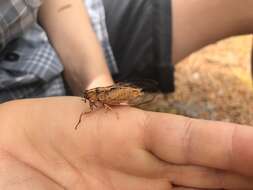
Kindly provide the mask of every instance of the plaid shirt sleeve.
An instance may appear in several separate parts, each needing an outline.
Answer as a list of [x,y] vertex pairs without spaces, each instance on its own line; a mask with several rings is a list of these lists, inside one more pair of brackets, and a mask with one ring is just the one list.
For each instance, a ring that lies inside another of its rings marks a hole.
[[11,41],[13,38],[22,33],[30,26],[36,21],[36,14],[38,9],[41,4],[41,0],[1,0],[0,5],[0,50],[4,48],[9,41]]
[[[0,22],[5,23],[4,27],[0,28],[0,43],[4,48],[0,54],[0,102],[2,102],[14,99],[51,96],[66,95],[65,85],[62,77],[63,67],[54,50],[49,43],[46,35],[42,28],[38,24],[34,23],[36,20],[36,16],[37,8],[41,5],[41,0],[0,0],[6,2],[5,8],[9,8],[8,11],[1,13],[2,9],[2,3],[0,3]],[[85,2],[91,21],[94,30],[103,48],[109,67],[113,73],[118,72],[109,41],[105,21],[104,7],[101,0],[85,0]],[[5,21],[10,18],[11,18],[9,22]],[[14,39],[18,35],[20,36]]]

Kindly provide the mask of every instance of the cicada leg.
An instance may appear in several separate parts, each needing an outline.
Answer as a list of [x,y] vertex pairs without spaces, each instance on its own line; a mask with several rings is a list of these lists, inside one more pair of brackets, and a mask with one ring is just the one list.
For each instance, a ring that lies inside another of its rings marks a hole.
[[85,104],[87,101],[87,99],[86,98],[82,98],[82,102],[83,100]]
[[[106,112],[111,111],[113,111],[112,106],[111,108],[108,104],[102,103],[103,106],[106,111]],[[115,111],[116,117],[118,119],[119,119],[119,115],[117,111]]]
[[89,101],[89,105],[92,112],[95,108],[97,108],[97,106],[95,102]]
[[91,113],[93,110],[89,110],[91,111],[83,112],[81,113],[79,117],[78,123],[76,124],[75,129],[76,131],[78,128],[78,127],[82,121],[82,117],[87,114]]
[[87,114],[91,113],[97,106],[95,103],[96,102],[89,101],[90,111],[82,112],[79,117],[79,119],[76,125],[75,126],[75,130],[79,129],[78,128],[78,127],[82,121],[82,117]]
[[112,109],[108,104],[102,103],[102,104],[106,111],[112,111]]
[[82,117],[86,114],[86,112],[82,112],[79,117],[78,123],[75,125],[75,130],[77,130],[79,125],[80,125],[81,121],[82,121]]

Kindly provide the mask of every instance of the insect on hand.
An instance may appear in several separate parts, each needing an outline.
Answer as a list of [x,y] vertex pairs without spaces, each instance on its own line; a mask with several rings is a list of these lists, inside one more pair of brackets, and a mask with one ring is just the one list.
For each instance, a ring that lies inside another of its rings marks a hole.
[[83,115],[87,114],[91,112],[96,108],[102,105],[106,110],[112,110],[111,106],[118,106],[122,105],[135,106],[152,101],[154,99],[144,100],[136,100],[144,95],[143,89],[141,88],[128,83],[116,83],[116,84],[106,87],[99,87],[92,89],[83,91],[83,101],[85,102],[89,101],[90,110],[92,111],[86,112],[82,112],[79,118],[79,120],[75,127],[75,129],[77,129],[82,120]]

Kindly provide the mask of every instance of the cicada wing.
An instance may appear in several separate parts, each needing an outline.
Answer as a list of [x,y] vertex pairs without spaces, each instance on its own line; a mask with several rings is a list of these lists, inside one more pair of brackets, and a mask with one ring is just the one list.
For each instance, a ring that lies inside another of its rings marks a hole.
[[124,87],[128,87],[139,88],[141,88],[133,83],[125,82],[118,82],[111,87],[113,88],[119,88],[122,87],[120,88]]
[[130,87],[142,89],[143,92],[158,92],[160,91],[158,85],[159,87],[158,82],[155,81],[150,79],[143,79],[139,80],[133,80],[122,82],[118,82],[114,85],[124,87]]
[[136,98],[132,100],[128,101],[128,105],[133,106],[138,106],[145,105],[151,103],[153,103],[155,101],[156,95],[155,93],[143,93],[143,95]]

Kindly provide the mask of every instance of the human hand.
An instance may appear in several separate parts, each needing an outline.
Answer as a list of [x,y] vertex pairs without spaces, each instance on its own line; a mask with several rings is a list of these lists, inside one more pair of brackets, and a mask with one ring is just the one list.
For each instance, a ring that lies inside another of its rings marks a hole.
[[253,189],[253,152],[251,147],[253,143],[253,129],[249,127],[231,124],[196,120],[167,114],[147,112],[128,107],[113,108],[113,111],[106,112],[102,109],[85,115],[78,130],[73,130],[81,112],[88,109],[88,105],[83,103],[79,98],[67,97],[38,99],[19,101],[0,105],[0,189],[23,190],[43,189],[56,190],[60,189],[121,190],[147,190],[151,189],[164,190],[223,189],[229,190],[236,189]]

